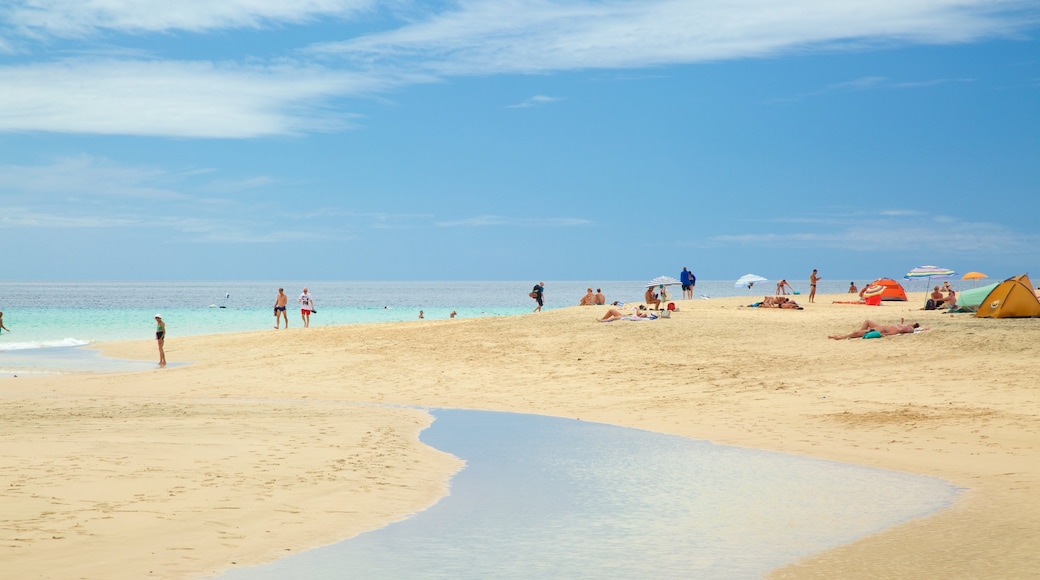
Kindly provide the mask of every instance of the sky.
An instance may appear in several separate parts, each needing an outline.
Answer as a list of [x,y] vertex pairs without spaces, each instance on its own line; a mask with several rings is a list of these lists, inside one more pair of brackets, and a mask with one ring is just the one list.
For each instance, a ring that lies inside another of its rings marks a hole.
[[1028,271],[1040,280],[1040,2],[1016,0],[462,0],[450,3],[397,0],[3,0],[0,7],[0,277],[11,280],[640,280],[689,268],[702,280],[727,280],[750,272],[772,279],[802,279],[815,267],[824,279],[896,277],[924,264],[1004,278]]

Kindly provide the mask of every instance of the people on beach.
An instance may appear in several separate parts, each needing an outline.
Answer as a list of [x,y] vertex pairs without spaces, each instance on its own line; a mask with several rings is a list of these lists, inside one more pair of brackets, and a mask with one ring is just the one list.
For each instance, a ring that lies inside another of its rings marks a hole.
[[454,310],[450,313],[449,318],[452,319],[453,319],[457,316],[457,312]]
[[156,326],[156,337],[159,354],[159,361],[158,366],[163,369],[167,364],[164,349],[165,329],[166,331],[165,324],[160,314],[155,314]]
[[944,296],[941,291],[939,286],[935,285],[929,297],[933,302],[934,308],[938,308],[943,305],[944,300]]
[[817,269],[813,269],[810,275],[809,279],[810,285],[809,302],[813,304],[815,296],[817,283],[820,279]]
[[422,310],[420,310],[417,318],[421,320],[424,319],[424,311]]
[[653,286],[647,288],[644,297],[644,301],[647,306],[654,306],[655,310],[659,308],[661,301],[658,296],[653,290]]
[[659,298],[662,303],[666,302],[670,300],[670,296],[665,285],[659,285]]
[[850,282],[850,286],[848,292],[850,294],[857,294],[858,292],[857,288],[854,282]]
[[288,296],[284,294],[284,289],[279,287],[274,306],[274,315],[276,322],[275,329],[279,329],[281,321],[280,319],[284,319],[286,330],[288,327],[287,313],[286,309]]
[[776,291],[776,295],[786,295],[790,289],[793,293],[793,288],[785,279],[781,279],[777,284]]
[[595,303],[597,305],[605,305],[605,296],[600,288],[596,288]]
[[696,281],[696,277],[689,271],[687,267],[684,267],[680,275],[680,279],[683,299],[693,299],[694,295],[694,290]]
[[592,288],[587,288],[587,292],[580,300],[578,304],[582,306],[595,305],[595,296],[593,292]]
[[4,313],[0,312],[0,332],[2,332],[2,330],[7,330],[9,333],[10,331],[8,328],[3,325],[3,314]]
[[947,285],[948,294],[943,297],[942,307],[952,309],[956,308],[956,293],[953,288]]
[[309,327],[310,316],[314,311],[315,304],[312,296],[309,292],[306,286],[298,299],[298,301],[301,306],[301,317],[305,328]]
[[928,328],[921,328],[919,323],[906,324],[904,319],[901,319],[899,324],[882,325],[870,320],[865,320],[863,324],[857,329],[847,334],[839,335],[830,335],[829,338],[837,340],[843,340],[851,338],[861,338],[868,332],[875,330],[883,336],[891,336],[901,334],[913,334],[917,329],[928,330]]
[[544,282],[540,282],[534,286],[532,292],[528,295],[536,301],[537,305],[533,311],[534,312],[540,312],[543,306],[544,302]]

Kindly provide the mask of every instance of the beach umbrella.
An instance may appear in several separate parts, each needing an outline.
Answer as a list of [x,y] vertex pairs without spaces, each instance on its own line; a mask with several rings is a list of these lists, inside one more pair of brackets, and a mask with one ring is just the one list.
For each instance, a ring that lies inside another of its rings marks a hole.
[[885,290],[885,286],[878,284],[872,284],[863,289],[862,296],[865,298],[881,295]]
[[675,285],[681,285],[681,281],[669,276],[658,276],[646,284],[646,287],[653,287]]
[[948,278],[953,276],[957,273],[950,269],[929,265],[913,268],[912,270],[903,277],[908,281],[918,279],[926,279],[929,285],[934,278]]
[[746,287],[750,290],[754,283],[765,282],[769,279],[756,275],[752,274],[746,274],[737,280],[734,285],[736,287]]
[[988,278],[988,276],[980,272],[973,271],[963,275],[962,280],[973,280],[973,287],[975,287],[977,283],[977,280],[982,279]]

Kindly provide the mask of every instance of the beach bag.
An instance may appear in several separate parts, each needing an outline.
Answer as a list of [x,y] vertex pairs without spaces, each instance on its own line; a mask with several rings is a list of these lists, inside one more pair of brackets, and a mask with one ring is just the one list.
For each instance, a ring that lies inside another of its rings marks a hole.
[[863,335],[862,338],[865,339],[881,338],[882,334],[876,330],[870,330]]
[[924,308],[926,310],[935,310],[936,308],[936,304],[934,299],[927,299]]
[[672,311],[676,310],[676,306],[674,302],[669,302],[667,305],[667,309],[668,311]]
[[662,310],[660,313],[660,318],[670,318],[671,312],[671,310]]
[[537,292],[533,291],[529,293],[529,297],[534,298],[532,299],[537,298],[538,295]]

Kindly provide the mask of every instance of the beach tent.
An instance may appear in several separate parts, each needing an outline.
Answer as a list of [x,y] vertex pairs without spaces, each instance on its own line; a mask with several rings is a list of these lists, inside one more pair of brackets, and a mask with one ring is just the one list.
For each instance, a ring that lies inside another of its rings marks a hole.
[[1030,281],[1026,274],[1010,278],[999,284],[984,298],[975,315],[977,317],[1006,318],[1040,317],[1040,300],[1037,299]]
[[879,285],[884,287],[884,290],[881,294],[881,301],[907,301],[907,297],[904,289],[901,284],[894,280],[889,278],[875,279],[870,285]]
[[959,292],[956,296],[956,305],[959,307],[969,307],[974,308],[980,306],[991,291],[1001,283],[997,282],[985,286]]

